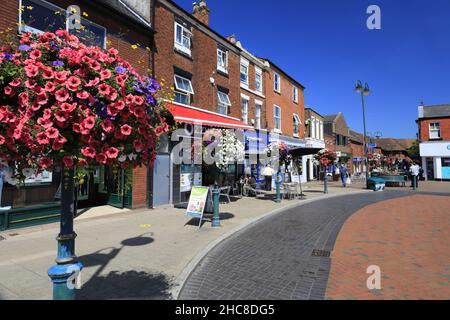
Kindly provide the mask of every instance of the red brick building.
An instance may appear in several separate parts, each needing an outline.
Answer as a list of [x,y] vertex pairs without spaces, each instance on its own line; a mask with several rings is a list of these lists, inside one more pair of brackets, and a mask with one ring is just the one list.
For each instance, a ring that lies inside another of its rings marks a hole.
[[265,73],[266,102],[267,106],[267,127],[271,132],[292,138],[299,139],[305,139],[304,125],[305,121],[304,110],[304,86],[290,76],[280,68],[268,59],[264,59],[268,67],[268,72]]
[[[81,0],[19,0],[4,0],[2,4],[0,24],[0,30],[6,31],[13,36],[24,31],[29,31],[37,33],[45,31],[55,31],[59,29],[66,29],[65,13],[69,6],[74,5],[80,8],[81,23],[83,29],[69,31],[78,36],[87,44],[100,46],[106,49],[113,47],[142,74],[148,74],[153,67],[152,56],[149,49],[153,47],[153,36],[154,32],[151,19],[150,1],[126,0],[122,1],[114,0],[99,0],[95,1]],[[80,202],[84,202],[88,206],[106,204],[122,207],[142,207],[147,205],[147,184],[148,168],[138,168],[126,174],[132,185],[129,189],[120,184],[120,173],[115,175],[102,166],[89,175],[87,186],[79,196]],[[10,203],[15,208],[53,202],[58,193],[60,174],[56,171],[42,179],[42,183],[29,183],[17,193],[10,187],[6,187],[3,195],[4,203]],[[1,37],[5,39],[5,33]]]
[[422,159],[422,167],[428,180],[450,180],[450,104],[426,106],[422,103],[418,109],[418,117],[417,121],[418,127],[418,135],[420,146],[420,155]]

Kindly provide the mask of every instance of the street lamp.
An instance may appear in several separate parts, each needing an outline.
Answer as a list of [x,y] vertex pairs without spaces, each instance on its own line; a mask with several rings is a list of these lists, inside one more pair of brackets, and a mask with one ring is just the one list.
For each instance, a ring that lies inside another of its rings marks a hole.
[[366,82],[364,86],[363,87],[362,81],[358,80],[356,85],[355,90],[361,94],[362,101],[363,121],[364,137],[364,141],[363,145],[365,157],[366,181],[366,186],[368,189],[368,181],[369,177],[368,166],[368,153],[366,139],[367,134],[366,129],[365,107],[365,102],[364,97],[369,95],[370,91],[369,85]]

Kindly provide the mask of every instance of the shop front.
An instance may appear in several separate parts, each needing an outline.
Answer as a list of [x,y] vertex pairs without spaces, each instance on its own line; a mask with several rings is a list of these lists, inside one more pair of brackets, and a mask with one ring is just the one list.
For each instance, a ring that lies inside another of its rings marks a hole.
[[[307,159],[302,155],[292,155],[291,159],[287,165],[287,167],[282,167],[282,172],[286,172],[283,179],[287,182],[299,182],[303,183],[307,181],[306,176],[306,165]],[[306,149],[306,141],[299,139],[272,133],[270,133],[268,140],[269,144],[275,142],[279,142],[283,143],[287,146],[288,150],[297,150]],[[275,182],[273,178],[273,187],[275,187]]]
[[441,180],[450,181],[450,141],[443,141],[441,142],[425,142],[420,144],[420,155],[422,158],[422,167],[426,175],[428,180]]
[[[61,170],[58,166],[51,172],[45,171],[37,175],[31,174],[19,188],[9,177],[9,168],[3,168],[5,177],[1,194],[1,208],[9,210],[0,210],[0,229],[12,229],[58,221],[60,216],[61,184]],[[120,208],[131,208],[132,202],[132,195],[131,184],[132,174],[131,170],[121,170],[113,171],[105,166],[89,168],[80,180],[75,192],[75,204],[79,214],[86,209],[99,206],[108,205]]]
[[203,155],[201,149],[194,147],[202,144],[205,132],[213,128],[220,129],[232,129],[236,130],[236,134],[241,136],[244,141],[244,131],[254,130],[252,127],[235,118],[193,107],[176,103],[169,103],[168,107],[178,125],[178,129],[173,133],[169,143],[170,147],[170,174],[166,175],[155,169],[152,180],[161,182],[152,189],[165,184],[170,186],[170,199],[167,204],[184,207],[188,203],[192,187],[197,186],[210,186],[214,184],[219,176],[219,184],[226,184],[237,179],[244,174],[244,165],[240,164],[230,164],[225,172],[220,173],[215,165],[207,165],[202,160]]
[[267,147],[269,143],[269,135],[267,131],[263,130],[246,130],[244,135],[245,139],[245,145],[246,157],[245,161],[244,170],[245,174],[249,174],[256,179],[257,183],[261,184],[265,182],[264,181],[263,170],[267,163]]

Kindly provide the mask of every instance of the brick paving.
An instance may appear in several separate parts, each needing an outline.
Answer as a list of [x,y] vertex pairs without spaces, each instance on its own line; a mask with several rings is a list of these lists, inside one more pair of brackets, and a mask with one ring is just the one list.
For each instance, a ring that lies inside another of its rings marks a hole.
[[178,299],[228,300],[233,299],[243,300],[252,299],[324,299],[331,262],[331,257],[312,257],[313,249],[332,251],[339,232],[347,219],[357,211],[371,204],[399,197],[410,195],[410,192],[397,190],[378,193],[371,193],[326,199],[318,202],[306,204],[298,208],[288,210],[276,216],[267,219],[236,234],[213,249],[194,270],[186,282]]
[[[450,299],[450,196],[417,195],[377,203],[363,208],[350,218],[343,228],[338,237],[332,257],[332,262],[326,297],[330,299],[392,299],[396,300],[423,299]],[[368,291],[366,281],[369,276],[366,271],[369,265],[378,265],[381,270],[381,290]]]

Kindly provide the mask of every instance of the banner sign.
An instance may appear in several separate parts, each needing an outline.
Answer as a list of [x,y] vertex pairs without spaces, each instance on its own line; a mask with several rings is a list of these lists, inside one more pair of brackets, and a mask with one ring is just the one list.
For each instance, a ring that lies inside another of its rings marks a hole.
[[195,218],[203,219],[203,215],[206,205],[209,189],[208,187],[193,187],[191,191],[191,193],[187,209],[186,216],[190,217]]

